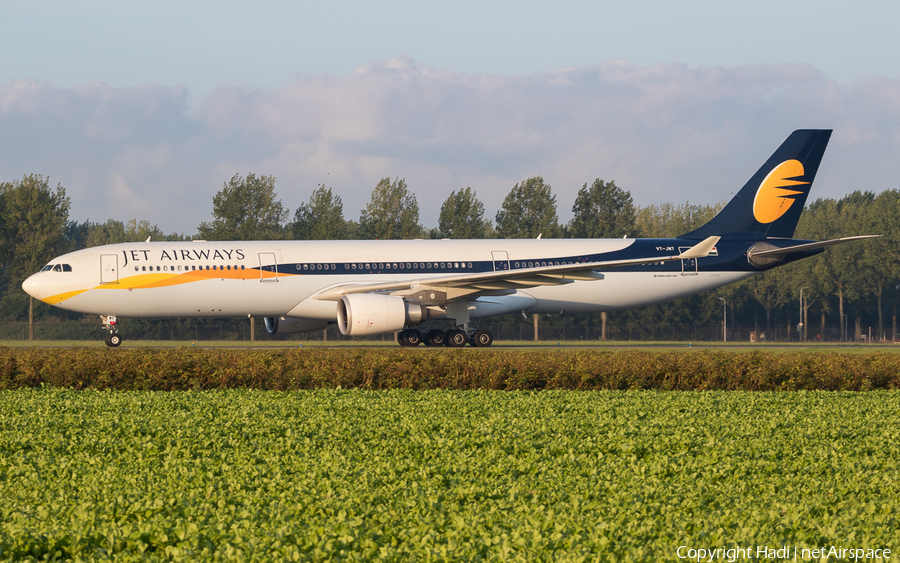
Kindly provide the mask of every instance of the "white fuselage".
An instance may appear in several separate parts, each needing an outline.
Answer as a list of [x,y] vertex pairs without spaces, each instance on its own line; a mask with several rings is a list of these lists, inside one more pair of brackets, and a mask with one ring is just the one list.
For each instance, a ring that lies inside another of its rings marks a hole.
[[[550,263],[628,250],[635,239],[590,239],[502,240],[326,241],[186,242],[126,243],[86,249],[61,256],[22,284],[26,291],[42,301],[74,312],[144,318],[229,317],[294,317],[333,321],[336,317],[336,301],[314,298],[323,291],[338,285],[416,280],[480,271],[517,268],[527,264]],[[523,311],[531,313],[594,312],[640,307],[704,291],[749,277],[749,271],[695,271],[675,263],[667,271],[655,268],[604,271],[604,279],[524,288],[504,295],[473,297],[471,318]],[[67,265],[70,272],[54,266]]]

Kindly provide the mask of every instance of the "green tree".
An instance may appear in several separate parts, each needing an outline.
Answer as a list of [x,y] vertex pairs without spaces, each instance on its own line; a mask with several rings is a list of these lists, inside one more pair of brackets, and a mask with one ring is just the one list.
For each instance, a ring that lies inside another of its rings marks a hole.
[[331,188],[320,185],[311,195],[308,203],[301,204],[295,212],[294,220],[288,227],[291,237],[296,240],[347,240],[349,232],[347,222],[344,218],[342,201],[340,197],[333,195]]
[[567,234],[573,238],[619,238],[625,236],[636,236],[636,211],[630,192],[619,187],[612,181],[606,182],[598,178],[590,186],[586,183],[578,193],[572,209],[574,216],[568,225]]
[[124,223],[114,219],[110,219],[103,223],[94,223],[89,220],[82,223],[72,221],[68,225],[66,237],[69,251],[98,246],[128,242],[142,242],[149,238],[154,241],[173,241],[190,240],[191,237],[180,233],[171,233],[167,235],[156,225],[151,225],[148,220],[132,219]]
[[[823,289],[837,298],[837,310],[840,326],[840,339],[844,339],[847,333],[845,307],[849,303],[859,299],[862,288],[859,279],[860,274],[859,251],[855,244],[843,244],[826,248],[819,272]],[[856,210],[864,198],[851,195],[839,200],[827,198],[818,199],[807,207],[805,214],[810,216],[800,223],[803,235],[798,235],[818,240],[826,240],[854,234],[859,227],[855,218]]]
[[496,213],[496,226],[499,238],[536,238],[540,236],[548,238],[556,237],[560,231],[556,208],[556,198],[550,185],[544,183],[542,177],[536,176],[516,184],[504,200],[501,210]]
[[68,217],[71,202],[60,184],[53,191],[49,186],[49,180],[41,175],[25,175],[22,180],[0,184],[0,213],[2,217],[0,259],[7,275],[10,288],[17,289],[20,282],[30,275],[40,270],[50,259],[68,250],[65,237],[69,228]]
[[204,222],[199,225],[198,232],[201,239],[210,240],[275,240],[283,238],[284,232],[282,225],[288,218],[288,210],[284,209],[275,191],[275,178],[271,176],[258,176],[250,172],[245,179],[238,174],[234,175],[215,196],[213,200],[213,212],[214,220],[210,223]]
[[117,220],[109,219],[104,223],[90,224],[86,240],[86,246],[91,247],[128,242],[140,242],[150,238],[158,241],[167,239],[157,225],[151,225],[149,221],[133,219],[128,221],[127,224]]
[[896,219],[900,214],[900,193],[896,190],[886,190],[877,196],[865,210],[865,219],[859,226],[866,231],[856,234],[881,234],[881,238],[863,243],[854,243],[859,251],[862,270],[867,273],[860,278],[864,289],[872,294],[876,300],[878,331],[879,338],[885,338],[883,313],[885,301],[897,294],[897,282],[900,277],[900,238],[900,227]]
[[727,202],[723,201],[713,205],[694,204],[686,203],[678,205],[670,203],[654,204],[644,207],[638,207],[636,214],[636,224],[639,232],[638,236],[650,238],[673,238],[689,232],[701,226],[713,218],[724,206]]
[[404,179],[397,178],[392,183],[390,178],[382,178],[372,192],[371,200],[362,211],[359,222],[359,238],[388,240],[424,238],[425,229],[419,223],[419,207],[415,195],[410,192]]
[[[38,271],[51,259],[68,250],[67,235],[69,231],[68,213],[70,208],[70,199],[66,196],[64,188],[59,183],[54,191],[49,186],[49,179],[41,175],[32,174],[24,176],[20,181],[0,183],[0,263],[2,267],[2,280],[5,285],[5,294],[0,302],[0,310],[5,318],[24,318],[26,309],[29,322],[29,340],[33,339],[34,300],[20,291],[20,284],[28,276]],[[46,308],[38,313],[47,313]]]
[[464,239],[477,239],[486,238],[492,231],[490,221],[484,220],[484,206],[470,186],[458,191],[453,191],[441,206],[437,238]]

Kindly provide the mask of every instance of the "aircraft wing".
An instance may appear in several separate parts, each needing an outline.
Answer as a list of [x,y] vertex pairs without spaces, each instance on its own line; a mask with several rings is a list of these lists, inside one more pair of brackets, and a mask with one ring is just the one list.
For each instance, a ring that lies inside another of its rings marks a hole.
[[[444,303],[475,294],[511,293],[518,289],[546,285],[558,285],[572,283],[577,280],[590,281],[603,279],[603,275],[598,270],[657,262],[701,258],[708,255],[720,238],[712,235],[681,254],[630,259],[599,261],[478,273],[410,279],[395,282],[344,284],[325,289],[313,297],[318,300],[338,301],[343,295],[361,293],[388,292],[394,295],[413,298],[417,301]],[[438,292],[435,297],[427,298],[433,292]]]
[[750,250],[748,258],[757,257],[781,257],[790,254],[834,245],[854,241],[880,237],[884,235],[862,235],[858,236],[846,237],[824,241],[803,244],[780,248],[773,248],[756,251]]

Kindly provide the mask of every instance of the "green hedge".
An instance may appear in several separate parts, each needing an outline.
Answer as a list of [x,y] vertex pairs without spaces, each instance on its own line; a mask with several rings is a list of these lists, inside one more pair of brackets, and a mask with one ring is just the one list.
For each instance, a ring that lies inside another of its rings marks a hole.
[[305,349],[277,350],[212,349],[120,350],[89,348],[53,349],[29,348],[1,348],[0,353],[0,390],[46,385],[79,389],[168,390],[242,388],[283,390],[323,388],[408,389],[560,389],[765,390],[860,390],[900,388],[900,355],[880,353],[788,352],[649,351],[637,350],[615,351],[568,350],[518,351],[363,349]]

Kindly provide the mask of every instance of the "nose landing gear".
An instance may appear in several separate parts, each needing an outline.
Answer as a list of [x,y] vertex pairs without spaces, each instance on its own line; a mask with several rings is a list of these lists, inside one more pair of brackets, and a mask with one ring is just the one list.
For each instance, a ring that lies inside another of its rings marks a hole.
[[106,345],[110,347],[117,347],[122,343],[122,338],[118,333],[118,323],[116,317],[113,315],[101,315],[102,329],[108,331],[105,341]]

